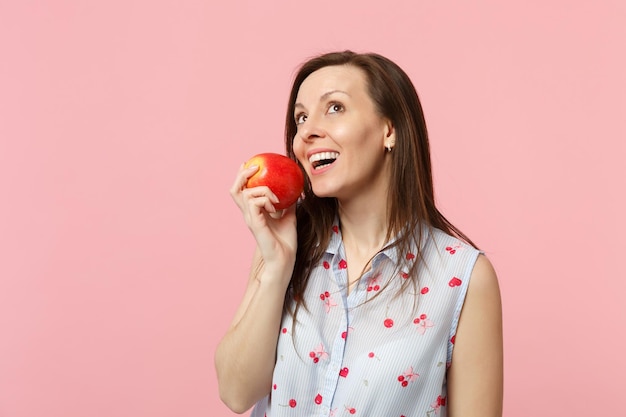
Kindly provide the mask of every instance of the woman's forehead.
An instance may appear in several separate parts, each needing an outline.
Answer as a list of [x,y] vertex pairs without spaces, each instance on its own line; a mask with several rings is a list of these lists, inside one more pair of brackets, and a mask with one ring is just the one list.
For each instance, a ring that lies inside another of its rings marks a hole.
[[342,92],[352,97],[357,96],[365,92],[365,73],[360,69],[350,65],[341,65],[339,66],[328,66],[317,70],[310,74],[302,83],[298,91],[296,102],[309,101],[317,101],[324,95],[330,92],[337,91]]

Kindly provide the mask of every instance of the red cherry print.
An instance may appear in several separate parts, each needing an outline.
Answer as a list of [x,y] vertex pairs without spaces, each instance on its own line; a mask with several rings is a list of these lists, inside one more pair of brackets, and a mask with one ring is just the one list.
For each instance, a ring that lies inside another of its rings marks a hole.
[[429,292],[429,288],[427,287],[423,287],[420,292],[421,292],[422,295],[427,294]]
[[290,399],[289,401],[289,405],[291,408],[295,408],[297,404],[296,400],[294,399]]
[[400,383],[402,387],[407,387],[409,383],[414,381],[415,379],[419,377],[419,374],[418,374],[413,371],[413,367],[412,366],[408,368],[402,373],[402,374],[397,377],[397,379]]
[[341,369],[339,373],[340,376],[346,378],[349,372],[349,369],[346,367],[345,367]]
[[330,267],[330,266],[329,262],[325,261],[323,262],[323,266],[325,269],[329,269]]
[[375,356],[374,352],[370,352],[368,355],[369,358],[374,358]]
[[313,351],[309,352],[309,355],[312,359],[313,363],[317,364],[320,360],[320,358],[325,358],[329,355],[324,351],[324,347],[322,343],[320,343],[318,347],[316,347]]
[[342,338],[345,339],[346,339],[347,336],[352,329],[353,331],[353,329],[350,325],[345,332],[344,330],[341,335]]
[[327,291],[325,291],[324,295],[326,296],[324,297],[328,297],[326,298],[330,297],[330,293]]
[[462,283],[462,282],[459,278],[455,277],[453,277],[449,282],[449,286],[452,287],[456,287],[461,285]]
[[461,247],[461,245],[457,245],[453,247],[449,246],[444,249],[451,255],[455,254],[457,249]]
[[407,260],[411,260],[415,258],[415,255],[412,253],[410,252],[406,254],[406,258]]
[[342,269],[347,269],[347,263],[343,258],[339,263],[339,268]]
[[287,328],[282,328],[282,333],[285,334],[287,333]]
[[388,328],[389,328],[393,327],[394,323],[392,319],[390,318],[388,318],[384,320],[384,326]]
[[374,289],[373,288],[372,286],[368,286],[367,289],[368,292],[370,292]]
[[339,231],[338,227],[337,225],[333,225],[332,228],[332,229],[334,233],[338,233]]
[[321,300],[325,300],[326,297],[325,294],[321,293],[323,294],[320,294],[320,298]]
[[407,279],[409,278],[409,274],[405,272],[401,272],[400,274],[403,279]]
[[356,409],[352,407],[350,407],[344,406],[347,411],[351,414],[355,414],[356,413]]
[[321,395],[318,393],[314,400],[315,403],[319,405],[320,404],[322,403],[322,399],[323,399]]
[[450,340],[451,343],[454,344],[455,344],[455,341],[456,335],[453,335]]
[[276,384],[275,383],[273,387],[274,389],[278,388]]
[[414,324],[418,324],[420,322],[420,318],[415,318],[413,321]]
[[421,314],[420,317],[421,320],[425,320],[427,317],[427,315],[425,314]]
[[380,288],[380,286],[379,285],[375,285],[373,288],[374,291],[378,291]]

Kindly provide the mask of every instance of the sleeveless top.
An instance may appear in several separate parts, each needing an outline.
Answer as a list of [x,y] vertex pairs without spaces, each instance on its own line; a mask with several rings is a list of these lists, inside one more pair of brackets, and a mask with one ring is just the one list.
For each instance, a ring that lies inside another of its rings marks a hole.
[[307,309],[299,308],[295,327],[291,315],[285,314],[278,337],[277,353],[271,392],[255,405],[250,417],[322,416],[421,417],[446,416],[446,371],[451,362],[456,329],[473,268],[480,251],[437,229],[430,232],[425,227],[422,248],[423,259],[418,265],[418,286],[408,283],[403,292],[398,291],[403,281],[409,279],[407,272],[397,268],[401,255],[409,262],[416,262],[416,245],[410,253],[398,254],[395,248],[382,251],[374,257],[371,268],[347,294],[347,265],[340,229],[335,223],[332,238],[322,259],[314,268],[304,295]]

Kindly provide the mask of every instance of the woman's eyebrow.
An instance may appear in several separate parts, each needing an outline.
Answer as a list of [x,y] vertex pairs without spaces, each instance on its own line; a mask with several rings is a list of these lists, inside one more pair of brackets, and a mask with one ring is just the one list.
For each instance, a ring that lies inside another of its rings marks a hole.
[[[342,90],[331,90],[321,95],[319,101],[323,101],[329,97],[331,95],[336,93],[340,93],[349,96],[347,97],[351,97],[350,94]],[[306,107],[302,104],[298,102],[296,102],[294,106],[294,108],[304,108]]]
[[327,98],[331,95],[335,93],[341,93],[350,97],[350,94],[342,90],[332,90],[330,91],[325,93],[320,97],[320,101],[321,101]]

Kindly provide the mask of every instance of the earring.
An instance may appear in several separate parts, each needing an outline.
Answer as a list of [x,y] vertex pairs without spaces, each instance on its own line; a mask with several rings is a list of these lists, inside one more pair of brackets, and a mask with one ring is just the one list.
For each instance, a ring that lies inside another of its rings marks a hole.
[[385,149],[386,147],[387,152],[391,152],[392,148],[391,144],[387,143],[389,144],[386,144]]

